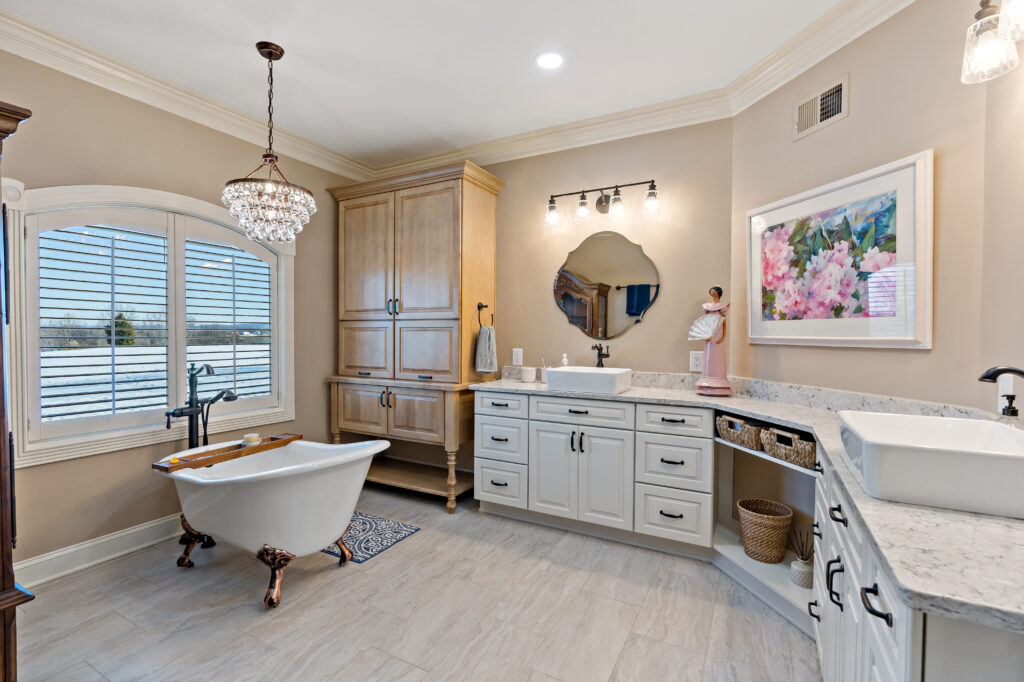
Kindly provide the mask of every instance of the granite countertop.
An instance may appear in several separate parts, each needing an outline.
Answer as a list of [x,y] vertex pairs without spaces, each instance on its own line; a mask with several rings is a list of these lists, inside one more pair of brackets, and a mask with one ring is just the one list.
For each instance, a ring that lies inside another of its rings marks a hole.
[[536,394],[572,398],[713,408],[812,432],[851,504],[854,520],[859,519],[867,537],[896,586],[903,601],[911,608],[1024,634],[1024,588],[1019,579],[1024,560],[1024,520],[877,500],[867,495],[855,475],[840,438],[839,421],[836,412],[772,400],[741,396],[722,398],[701,396],[686,388],[647,388],[634,386],[623,394],[611,395],[547,390],[547,384],[505,380],[470,385],[471,390]]

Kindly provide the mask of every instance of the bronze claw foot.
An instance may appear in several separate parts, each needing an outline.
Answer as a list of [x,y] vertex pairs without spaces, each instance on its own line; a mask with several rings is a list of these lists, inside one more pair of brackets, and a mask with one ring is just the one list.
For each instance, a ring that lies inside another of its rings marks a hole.
[[339,566],[344,566],[352,558],[353,554],[349,548],[344,543],[344,537],[347,533],[351,525],[349,524],[342,535],[336,542],[342,554],[339,560]]
[[194,566],[194,562],[190,561],[190,555],[196,544],[200,544],[203,549],[215,546],[215,542],[212,537],[198,532],[189,524],[182,513],[180,516],[181,525],[184,531],[182,535],[179,539],[179,543],[185,546],[182,555],[178,558],[176,563],[180,567],[190,568]]
[[295,556],[283,550],[270,547],[266,544],[257,552],[256,557],[271,569],[271,576],[269,586],[263,602],[267,608],[275,608],[281,601],[281,584],[286,567]]

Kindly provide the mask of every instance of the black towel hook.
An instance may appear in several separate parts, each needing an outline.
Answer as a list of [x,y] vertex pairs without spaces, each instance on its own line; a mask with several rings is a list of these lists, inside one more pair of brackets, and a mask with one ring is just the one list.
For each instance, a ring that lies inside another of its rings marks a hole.
[[[478,315],[478,325],[482,328],[483,326],[481,316],[481,311],[489,306],[479,301],[477,305]],[[491,317],[491,324],[493,327],[494,316],[492,312]]]

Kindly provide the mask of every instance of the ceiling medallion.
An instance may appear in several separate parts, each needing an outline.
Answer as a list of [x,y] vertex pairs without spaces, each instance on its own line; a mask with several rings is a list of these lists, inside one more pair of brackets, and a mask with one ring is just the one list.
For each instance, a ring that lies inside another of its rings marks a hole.
[[[222,201],[250,240],[269,243],[278,242],[292,242],[317,209],[312,193],[308,189],[288,182],[277,165],[278,157],[273,150],[273,63],[283,57],[284,49],[273,43],[262,41],[255,45],[260,55],[268,61],[268,145],[261,164],[244,178],[227,181],[224,188]],[[263,168],[267,169],[267,178],[253,177]]]

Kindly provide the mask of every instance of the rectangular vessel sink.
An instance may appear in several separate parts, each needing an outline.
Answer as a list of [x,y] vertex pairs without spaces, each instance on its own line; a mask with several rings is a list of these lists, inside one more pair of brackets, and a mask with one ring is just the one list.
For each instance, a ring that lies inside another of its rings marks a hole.
[[847,411],[840,411],[841,436],[848,455],[861,477],[862,484],[867,494],[879,499],[1019,518],[1024,516],[1024,431],[994,421]]
[[625,392],[630,388],[632,371],[624,368],[606,368],[569,366],[547,369],[548,380],[547,384],[549,389],[556,390],[606,394],[617,394]]

